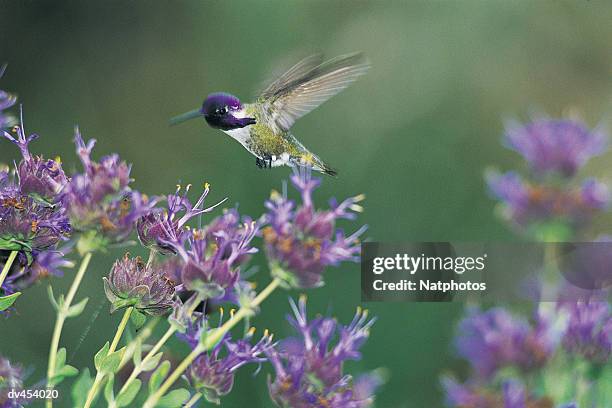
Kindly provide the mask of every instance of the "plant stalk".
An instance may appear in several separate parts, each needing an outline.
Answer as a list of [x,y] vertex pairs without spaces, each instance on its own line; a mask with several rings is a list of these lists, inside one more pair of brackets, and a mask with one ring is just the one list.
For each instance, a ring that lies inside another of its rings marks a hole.
[[185,404],[184,408],[190,408],[194,406],[200,399],[202,395],[200,394],[202,393],[197,393],[192,396],[192,398]]
[[7,260],[0,274],[0,288],[1,288],[4,281],[8,274],[8,273],[18,254],[18,251],[11,251]]
[[123,368],[132,358],[134,354],[136,349],[135,344],[137,342],[144,343],[153,333],[154,329],[161,320],[159,317],[154,317],[156,318],[151,319],[149,323],[142,329],[138,335],[127,347],[121,362],[119,366],[119,370]]
[[[170,326],[168,329],[160,339],[146,355],[141,361],[139,365],[135,366],[132,372],[120,390],[118,395],[125,391],[134,380],[142,373],[142,369],[149,360],[158,353],[161,348],[171,337],[176,331],[175,326]],[[187,310],[187,314],[190,316],[200,303],[202,298],[198,297],[193,304],[190,309]]]
[[[93,253],[89,252],[84,255],[81,264],[75,276],[68,293],[62,305],[61,309],[57,311],[57,315],[51,342],[49,355],[47,377],[47,385],[50,382],[54,374],[60,338],[63,326],[67,317],[67,314],[89,264]],[[46,399],[46,408],[52,408],[53,403],[53,399]]]
[[[107,356],[113,353],[116,349],[126,327],[129,321],[129,319],[134,308],[133,306],[126,308],[123,317],[117,329],[114,337],[110,346]],[[106,374],[104,373],[97,372],[94,382],[88,393],[87,399],[84,405],[84,408],[90,408],[97,394],[101,384]]]
[[142,368],[161,348],[175,332],[176,330],[174,326],[170,326],[166,332],[147,354],[142,360],[140,364],[134,367],[132,372],[122,387],[118,395],[125,391],[128,387],[142,372]]

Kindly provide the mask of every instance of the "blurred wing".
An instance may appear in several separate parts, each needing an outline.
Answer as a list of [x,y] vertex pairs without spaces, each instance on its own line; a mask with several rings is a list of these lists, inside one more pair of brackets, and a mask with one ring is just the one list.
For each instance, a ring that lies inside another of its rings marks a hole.
[[322,54],[314,54],[303,59],[271,83],[261,92],[260,97],[266,99],[270,98],[280,91],[287,88],[288,85],[300,78],[303,78],[307,73],[323,63],[323,58]]
[[263,111],[269,121],[285,131],[290,129],[297,119],[305,115],[347,87],[369,69],[369,64],[362,53],[355,53],[337,57],[320,64],[320,56],[308,57],[289,70],[263,92],[259,99],[263,106]]

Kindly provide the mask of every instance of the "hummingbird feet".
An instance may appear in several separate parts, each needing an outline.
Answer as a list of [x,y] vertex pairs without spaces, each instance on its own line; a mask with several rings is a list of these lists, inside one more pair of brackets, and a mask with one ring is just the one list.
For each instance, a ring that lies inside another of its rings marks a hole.
[[273,156],[264,156],[264,158],[262,158],[256,157],[256,166],[261,169],[268,168],[272,169],[272,166]]

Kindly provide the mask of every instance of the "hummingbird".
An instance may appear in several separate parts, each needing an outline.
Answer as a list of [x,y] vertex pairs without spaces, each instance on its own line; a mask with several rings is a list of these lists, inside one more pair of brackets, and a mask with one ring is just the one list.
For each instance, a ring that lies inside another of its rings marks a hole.
[[170,119],[171,126],[194,118],[203,117],[209,126],[222,131],[237,141],[256,158],[256,165],[260,168],[270,168],[286,165],[292,167],[299,166],[308,167],[325,174],[335,176],[337,172],[307,148],[292,134],[291,129],[296,120],[307,114],[332,97],[346,88],[369,69],[369,64],[363,54],[359,52],[340,56],[324,61],[320,53],[303,59],[279,77],[264,89],[253,103],[242,103],[238,97],[224,92],[216,92],[208,95],[200,108],[191,111]]

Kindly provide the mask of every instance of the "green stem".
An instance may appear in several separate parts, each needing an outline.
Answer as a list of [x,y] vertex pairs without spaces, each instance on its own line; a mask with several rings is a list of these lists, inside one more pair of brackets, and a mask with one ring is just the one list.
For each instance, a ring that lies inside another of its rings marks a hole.
[[192,398],[185,404],[184,408],[191,408],[201,397],[201,393],[197,393],[192,396]]
[[0,288],[1,288],[4,281],[7,276],[10,269],[12,265],[18,254],[18,251],[11,251],[7,260],[0,274]]
[[154,329],[161,320],[159,317],[154,317],[156,318],[151,319],[149,323],[142,329],[140,331],[138,335],[127,347],[121,362],[119,366],[120,371],[132,358],[135,352],[136,348],[136,343],[140,342],[141,344],[145,342],[152,334]]
[[217,344],[229,330],[230,330],[244,318],[252,313],[254,309],[260,305],[281,283],[280,279],[276,278],[265,288],[259,293],[248,307],[242,307],[232,318],[227,321],[220,327],[212,331],[203,343],[199,343],[195,348],[177,367],[156,392],[149,396],[142,408],[154,408],[159,400],[178,379],[194,360],[203,352],[209,350]]
[[[124,313],[123,317],[117,329],[114,337],[110,346],[107,356],[115,352],[117,346],[129,321],[130,316],[134,308],[133,306],[126,309]],[[88,393],[87,399],[84,405],[84,408],[89,408],[93,402],[97,394],[101,384],[106,374],[104,373],[97,372],[94,382]]]
[[[124,384],[119,392],[118,396],[119,395],[126,390],[133,381],[142,373],[142,369],[150,359],[158,353],[161,348],[171,337],[176,331],[175,326],[170,326],[163,336],[160,339],[146,355],[142,360],[139,365],[136,365],[133,370],[129,377]],[[187,315],[190,316],[200,303],[202,299],[198,296],[191,307],[187,311]]]
[[[58,310],[50,347],[47,376],[47,384],[49,384],[54,374],[60,338],[63,326],[66,319],[68,311],[74,298],[89,264],[91,259],[92,254],[88,251],[84,256],[67,295],[64,301],[61,305],[61,309]],[[46,408],[52,408],[53,403],[53,399],[46,399]]]
[[147,354],[142,360],[140,364],[134,367],[133,371],[120,390],[118,395],[124,392],[135,379],[142,373],[142,369],[145,365],[161,348],[175,332],[176,330],[174,326],[170,326],[166,332]]
[[155,259],[157,251],[154,249],[150,249],[149,255],[146,266],[149,267],[152,265]]
[[108,355],[113,353],[115,351],[118,344],[127,325],[132,312],[134,310],[134,306],[127,308],[119,325],[109,349]]

